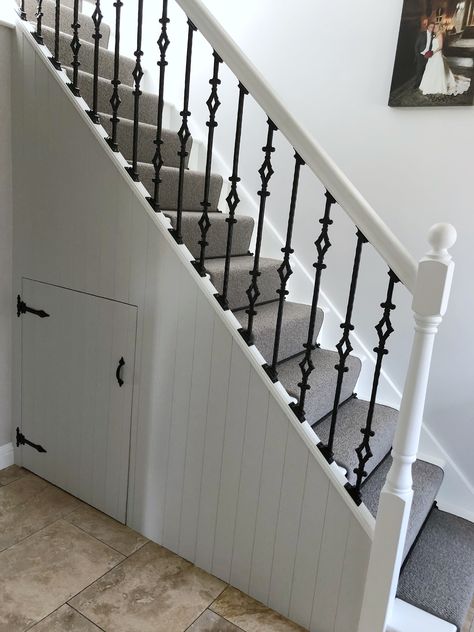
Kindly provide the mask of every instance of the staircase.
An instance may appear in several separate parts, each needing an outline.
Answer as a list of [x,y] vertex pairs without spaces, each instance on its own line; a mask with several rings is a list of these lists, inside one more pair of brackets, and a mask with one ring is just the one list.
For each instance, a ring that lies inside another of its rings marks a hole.
[[[312,305],[288,301],[287,281],[291,273],[292,236],[291,223],[295,211],[299,172],[305,162],[296,154],[288,234],[282,260],[262,256],[262,236],[265,205],[272,171],[273,135],[277,129],[269,118],[267,142],[261,169],[260,212],[257,226],[252,217],[237,213],[238,145],[246,90],[241,85],[231,190],[227,200],[230,213],[220,210],[223,177],[211,171],[212,139],[209,135],[206,173],[187,168],[192,145],[186,118],[180,131],[162,126],[163,96],[140,91],[136,60],[120,55],[118,67],[109,26],[78,11],[79,3],[61,6],[59,15],[54,0],[42,1],[41,39],[68,76],[71,88],[83,97],[91,109],[91,119],[101,124],[108,133],[110,147],[118,148],[128,162],[130,175],[145,186],[152,208],[169,218],[173,237],[188,249],[201,276],[209,275],[223,310],[231,310],[241,326],[240,332],[250,347],[254,344],[265,361],[265,370],[274,383],[280,382],[293,399],[292,410],[298,419],[312,427],[324,457],[344,470],[348,502],[365,505],[376,519],[381,492],[392,466],[391,452],[397,427],[399,411],[376,402],[376,385],[370,402],[355,396],[362,362],[350,352],[351,313],[354,295],[349,296],[346,321],[341,326],[343,335],[335,350],[322,348],[317,341],[324,319],[323,311],[318,307],[319,285],[331,222],[330,213],[336,201],[327,191],[316,269],[318,278]],[[413,464],[413,500],[401,561],[402,565],[397,597],[461,629],[474,594],[474,524],[436,508],[436,498],[443,481],[443,471],[433,464],[418,460]],[[383,314],[378,326],[379,344],[375,351],[381,364],[392,329],[390,319],[398,276],[390,270]],[[358,263],[366,238],[359,230],[350,291],[356,291]],[[22,5],[28,19],[33,22],[39,3],[28,0]],[[220,58],[215,55],[211,97],[216,96]],[[80,50],[73,55],[75,32],[71,25],[80,23]],[[208,129],[213,130],[216,103],[211,101]],[[120,100],[111,100],[113,85]],[[256,234],[255,251],[250,253],[250,245]],[[166,14],[161,25],[166,34]],[[165,57],[161,49],[162,72]]]

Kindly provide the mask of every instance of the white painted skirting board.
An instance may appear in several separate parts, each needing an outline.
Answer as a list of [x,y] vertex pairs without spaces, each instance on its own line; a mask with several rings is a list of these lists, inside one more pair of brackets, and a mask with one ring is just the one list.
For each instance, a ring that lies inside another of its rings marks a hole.
[[13,465],[14,461],[14,450],[12,442],[4,445],[0,446],[0,470]]
[[456,632],[456,626],[440,619],[399,599],[396,599],[386,632]]

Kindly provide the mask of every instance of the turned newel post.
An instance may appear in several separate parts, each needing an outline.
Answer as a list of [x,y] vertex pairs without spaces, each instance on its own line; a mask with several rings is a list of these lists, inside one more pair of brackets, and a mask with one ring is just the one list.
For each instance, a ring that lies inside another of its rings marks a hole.
[[380,499],[359,627],[359,632],[385,632],[395,597],[403,555],[413,494],[412,467],[417,455],[434,341],[437,331],[447,307],[451,286],[454,264],[448,251],[456,242],[456,231],[450,224],[437,224],[430,229],[428,239],[432,249],[419,262],[417,277],[412,306],[414,317],[414,337],[404,389],[399,418],[392,451],[393,464],[388,474]]

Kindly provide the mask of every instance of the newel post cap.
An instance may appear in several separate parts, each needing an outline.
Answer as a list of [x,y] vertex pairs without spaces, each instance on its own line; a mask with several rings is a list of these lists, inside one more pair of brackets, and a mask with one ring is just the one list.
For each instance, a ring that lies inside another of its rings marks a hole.
[[421,316],[433,316],[438,317],[443,316],[446,311],[451,287],[454,265],[449,250],[455,243],[457,238],[457,233],[454,227],[447,223],[439,223],[431,227],[428,234],[428,239],[431,249],[419,262],[417,278],[412,307],[415,312]]

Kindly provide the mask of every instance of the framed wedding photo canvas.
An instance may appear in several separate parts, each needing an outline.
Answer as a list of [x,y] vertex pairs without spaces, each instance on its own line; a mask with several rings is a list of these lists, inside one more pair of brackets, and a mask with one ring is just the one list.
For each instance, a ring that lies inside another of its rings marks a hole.
[[389,101],[390,106],[397,107],[474,106],[474,0],[404,0]]

